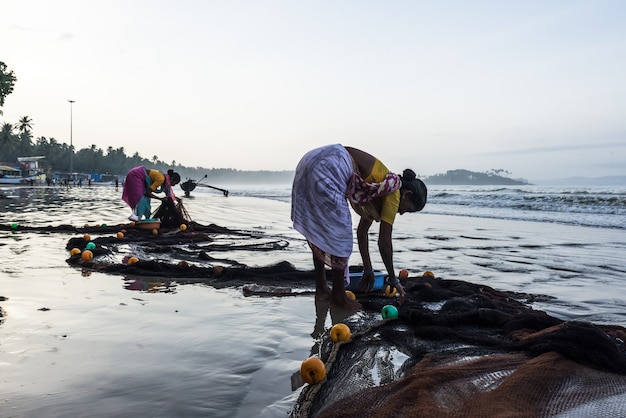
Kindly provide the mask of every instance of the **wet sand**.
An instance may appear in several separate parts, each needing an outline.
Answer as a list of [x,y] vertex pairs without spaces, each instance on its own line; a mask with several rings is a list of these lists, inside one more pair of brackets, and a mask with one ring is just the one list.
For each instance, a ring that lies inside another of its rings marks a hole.
[[[23,232],[3,232],[0,248],[2,284],[0,295],[9,299],[0,303],[6,314],[0,328],[0,365],[3,378],[0,416],[146,416],[285,417],[299,393],[291,390],[291,376],[315,347],[316,315],[313,296],[275,297],[245,297],[240,287],[216,289],[202,284],[183,284],[161,278],[128,277],[81,270],[68,264],[65,246],[72,234]],[[427,210],[420,214],[400,216],[393,228],[396,266],[417,274],[430,269],[439,277],[484,283],[498,289],[554,296],[532,306],[564,319],[577,319],[625,325],[626,301],[621,297],[625,266],[626,233],[618,230],[428,214]],[[251,230],[290,241],[287,249],[274,252],[221,251],[219,255],[253,266],[264,266],[285,260],[302,269],[311,269],[311,256],[301,236],[290,227],[288,202],[211,193],[200,191],[184,202],[195,222]],[[78,189],[2,189],[7,198],[0,201],[0,223],[39,226],[125,223],[129,212],[112,185]],[[115,256],[120,258],[134,250],[128,246]],[[383,266],[372,247],[375,265]],[[332,322],[329,314],[323,321],[328,329]],[[352,264],[361,262],[355,253]]]

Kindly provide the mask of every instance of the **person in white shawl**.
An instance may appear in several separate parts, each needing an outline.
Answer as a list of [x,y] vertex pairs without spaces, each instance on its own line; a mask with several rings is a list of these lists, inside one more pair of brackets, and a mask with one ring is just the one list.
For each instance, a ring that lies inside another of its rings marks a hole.
[[[399,304],[404,302],[404,290],[396,276],[393,263],[392,228],[396,213],[416,212],[422,210],[427,200],[427,188],[411,169],[404,170],[402,176],[392,173],[374,156],[355,148],[335,144],[314,149],[305,154],[296,168],[292,191],[291,218],[295,229],[305,237],[312,251],[316,278],[316,299],[330,299],[330,305],[337,308],[353,311],[362,309],[359,303],[346,297],[344,281],[347,277],[348,263],[353,247],[352,222],[350,206],[361,216],[357,231],[358,247],[362,257],[364,273],[359,286],[360,291],[371,291],[375,279],[368,247],[368,232],[373,221],[380,222],[378,246],[387,272],[389,284],[396,287],[399,295]],[[332,291],[328,285],[325,266],[331,267]]]

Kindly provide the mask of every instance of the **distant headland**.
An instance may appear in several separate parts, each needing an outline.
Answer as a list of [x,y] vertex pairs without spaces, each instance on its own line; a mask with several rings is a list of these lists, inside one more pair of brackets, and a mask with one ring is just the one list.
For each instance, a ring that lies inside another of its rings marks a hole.
[[443,174],[438,174],[426,177],[423,181],[427,184],[434,185],[527,185],[530,183],[523,179],[514,179],[503,176],[501,173],[507,174],[507,172],[503,170],[492,170],[488,172],[475,172],[463,169],[457,169],[455,170],[450,170]]
[[[243,171],[232,169],[207,169],[202,175],[200,172],[186,173],[185,170],[181,170],[181,175],[186,176],[193,179],[201,177],[206,174],[207,181],[220,183],[237,184],[253,183],[258,184],[276,184],[291,183],[294,175],[294,171]],[[523,179],[514,179],[503,176],[502,174],[508,174],[503,170],[492,170],[488,172],[476,172],[463,169],[450,170],[445,173],[428,176],[420,176],[427,185],[527,185],[530,183]]]

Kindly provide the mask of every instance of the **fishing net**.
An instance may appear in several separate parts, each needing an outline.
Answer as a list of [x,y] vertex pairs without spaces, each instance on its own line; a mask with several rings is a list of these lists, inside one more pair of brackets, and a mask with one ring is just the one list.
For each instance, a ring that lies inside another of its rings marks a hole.
[[181,199],[174,199],[167,198],[162,200],[160,206],[151,214],[152,218],[160,219],[162,227],[173,228],[179,227],[182,224],[187,224],[193,221],[185,208]]
[[[187,229],[161,227],[156,235],[152,230],[142,229],[132,224],[99,227],[71,228],[69,230],[84,234],[69,239],[66,245],[66,250],[86,248],[89,242],[96,246],[90,250],[95,258],[91,260],[83,260],[80,253],[70,256],[67,263],[96,271],[117,274],[171,278],[186,282],[192,281],[218,285],[266,284],[291,283],[299,287],[310,283],[313,273],[299,271],[288,262],[280,262],[268,267],[250,267],[232,258],[221,258],[210,255],[222,252],[235,253],[239,251],[252,252],[266,252],[282,250],[288,247],[288,242],[284,239],[269,237],[255,232],[235,230],[214,225],[203,225],[190,220]],[[129,254],[137,255],[138,261],[132,264],[128,263]],[[92,237],[89,233],[98,233],[98,237]],[[123,232],[122,238],[117,236],[117,232]],[[128,254],[121,258],[119,254]]]
[[[326,334],[320,341],[319,357],[326,363],[326,381],[304,387],[290,417],[483,417],[626,416],[626,357],[624,349],[626,329],[616,326],[604,326],[578,321],[563,321],[531,308],[526,304],[542,296],[500,292],[488,287],[459,281],[421,277],[406,281],[406,303],[399,307],[398,319],[383,321],[378,314],[354,318],[346,322],[353,331],[350,342],[333,344]],[[369,313],[379,312],[390,301],[380,296],[362,295],[359,299]]]
[[[326,378],[318,384],[304,384],[296,379],[292,383],[300,392],[289,417],[553,417],[626,416],[626,331],[623,327],[563,320],[531,307],[531,303],[551,300],[550,296],[500,291],[483,285],[457,280],[421,276],[402,279],[406,292],[405,304],[398,306],[398,319],[383,320],[380,313],[385,305],[398,303],[379,292],[357,295],[364,311],[341,320],[351,328],[352,336],[348,342],[333,344],[328,329],[320,331],[312,356],[318,356],[326,365]],[[314,271],[303,271],[284,261],[261,267],[249,266],[236,260],[238,251],[249,252],[276,252],[288,248],[288,241],[255,232],[236,230],[189,221],[189,229],[162,228],[157,235],[132,225],[76,227],[66,225],[37,228],[19,226],[19,230],[85,234],[69,238],[66,249],[84,248],[89,241],[95,244],[93,260],[83,260],[80,254],[70,256],[66,262],[81,269],[135,277],[162,278],[180,283],[203,283],[217,287],[240,287],[246,296],[295,296],[314,292]],[[137,262],[128,263],[128,253],[142,254]],[[219,252],[227,252],[231,257],[217,258]],[[93,239],[84,235],[95,232],[100,236]],[[125,231],[121,239],[113,234],[118,231]]]

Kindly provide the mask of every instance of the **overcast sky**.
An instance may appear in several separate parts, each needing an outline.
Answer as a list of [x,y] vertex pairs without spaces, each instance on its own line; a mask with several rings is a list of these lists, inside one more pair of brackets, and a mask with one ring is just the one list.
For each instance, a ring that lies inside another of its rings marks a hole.
[[17,77],[14,93],[7,97],[0,122],[16,123],[22,115],[32,117],[34,134],[70,144],[70,99],[74,100],[72,140],[77,150],[95,145],[103,149],[124,147],[126,153],[191,166],[248,170],[292,170],[308,149],[334,142],[354,146],[376,155],[394,172],[409,167],[424,176],[461,168],[477,171],[505,168],[515,178],[534,180],[578,176],[626,175],[626,0],[456,1],[381,1],[145,0],[1,0],[0,5],[0,58]]

